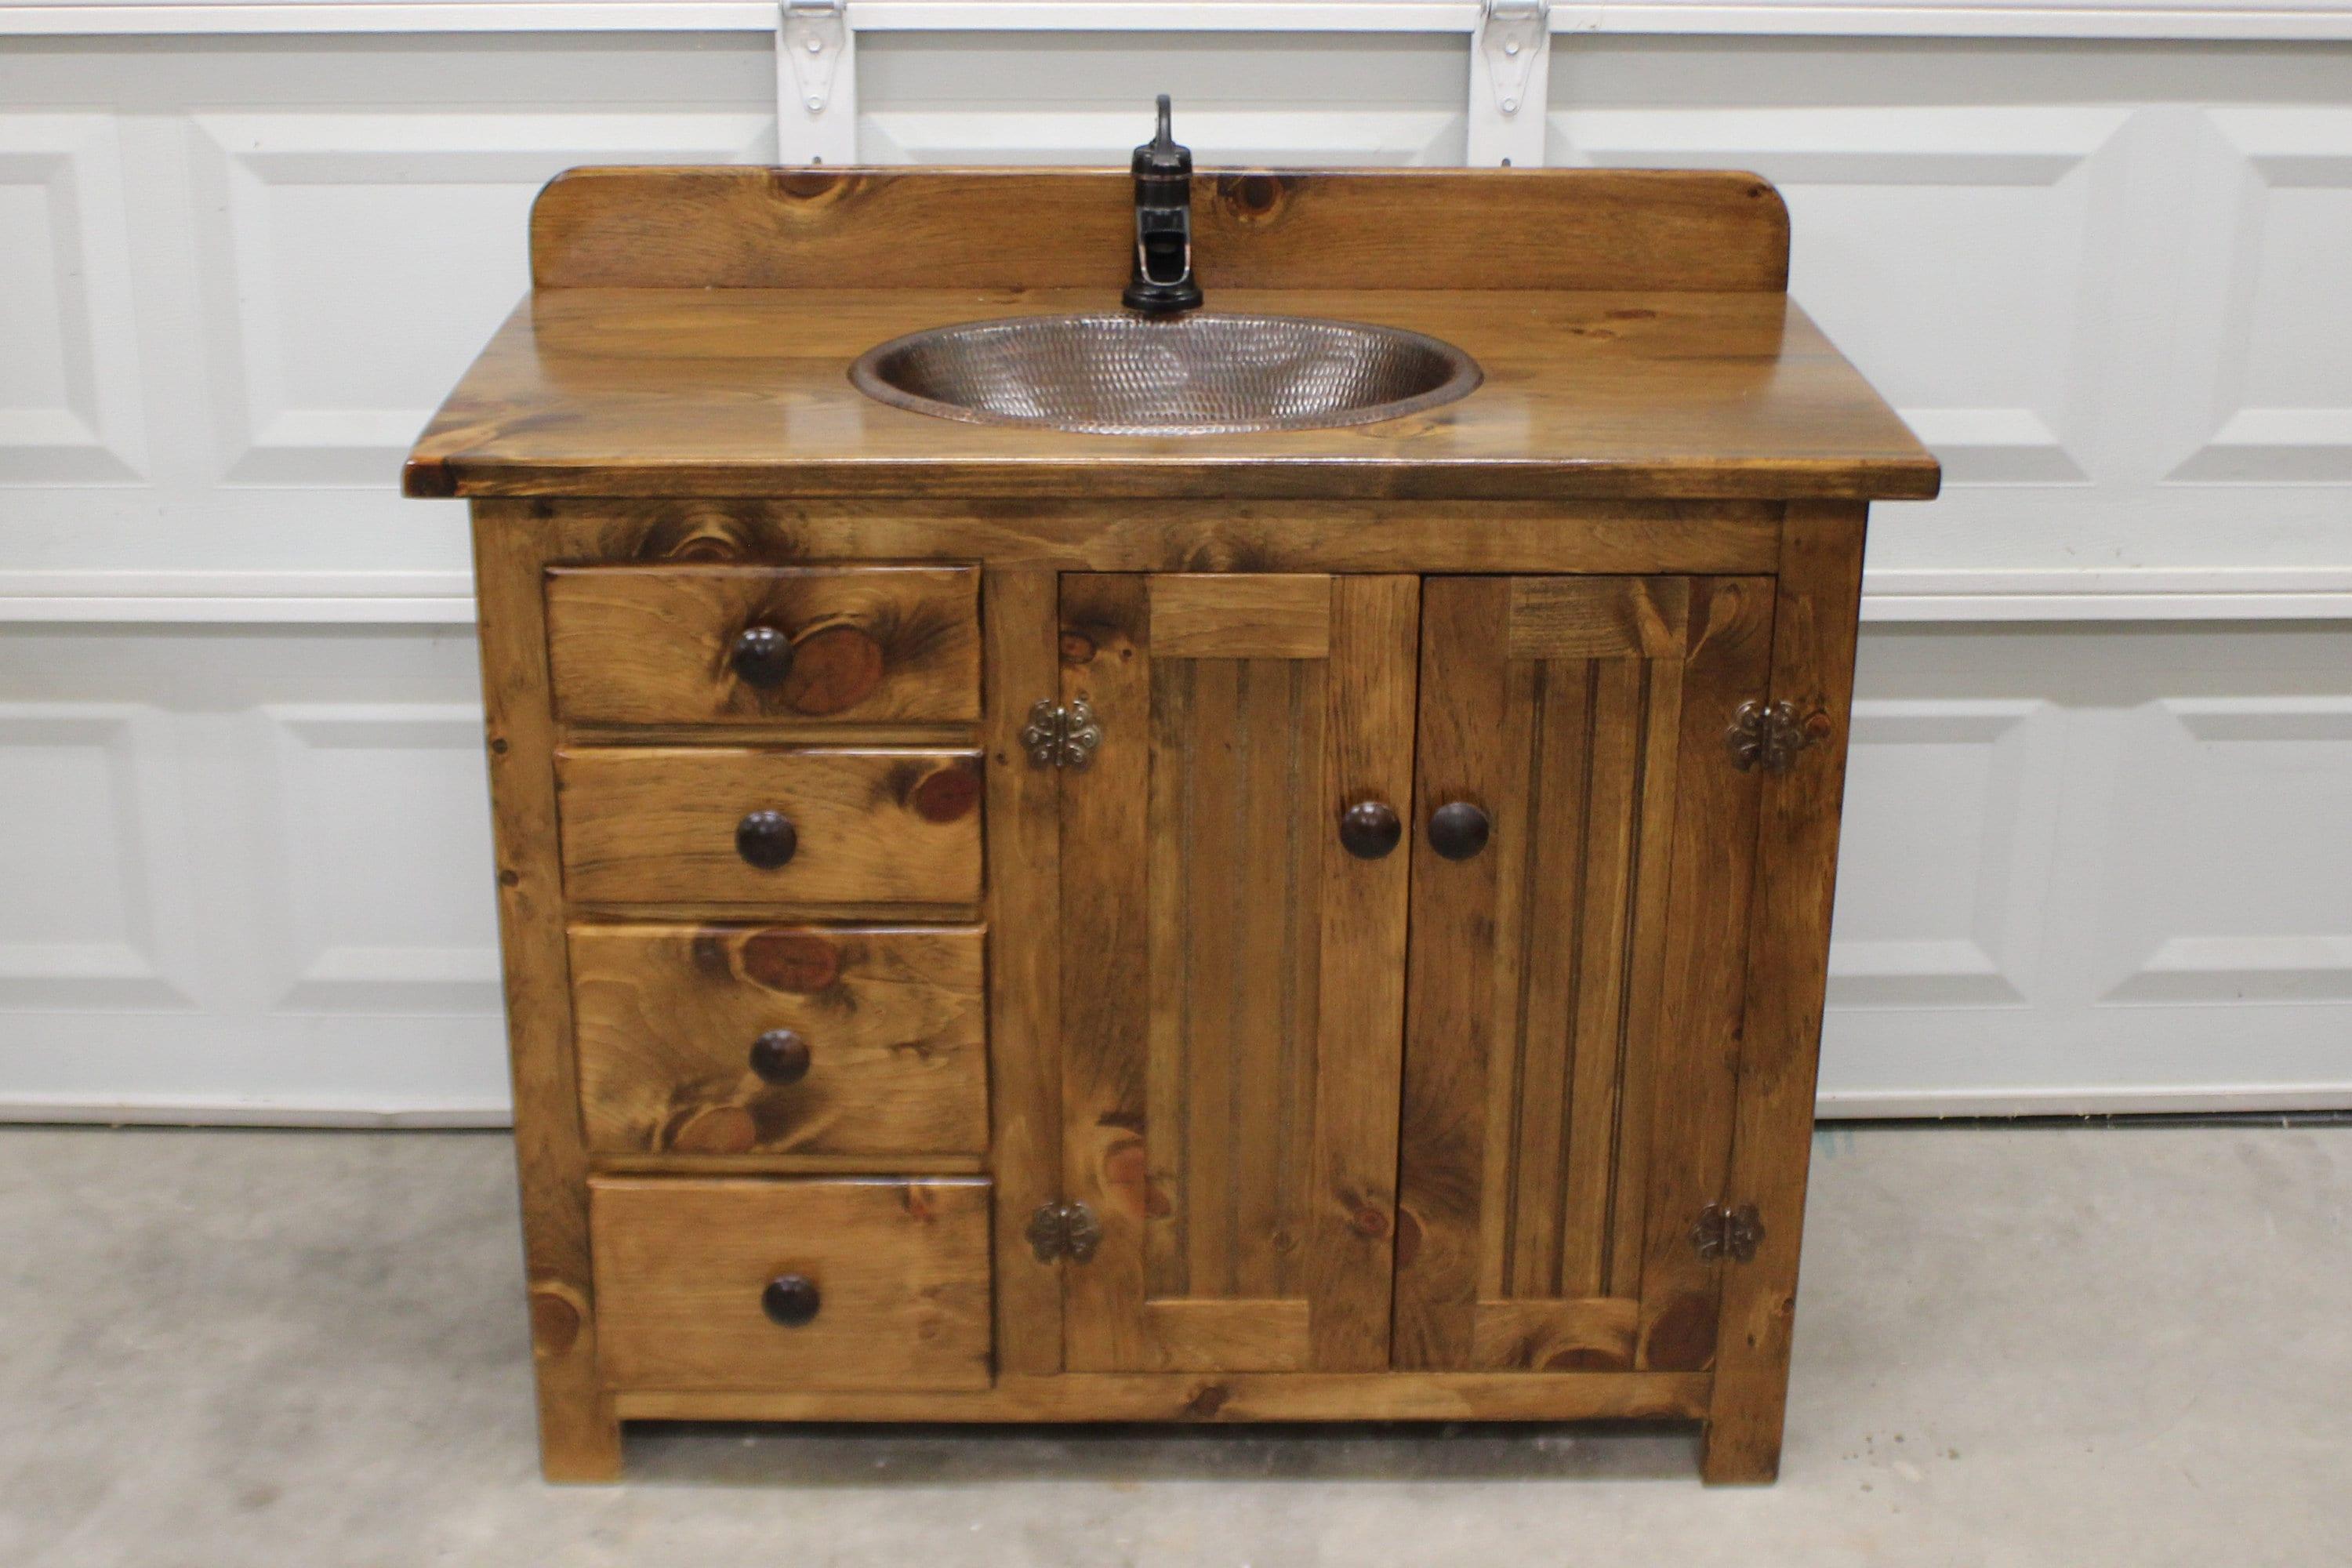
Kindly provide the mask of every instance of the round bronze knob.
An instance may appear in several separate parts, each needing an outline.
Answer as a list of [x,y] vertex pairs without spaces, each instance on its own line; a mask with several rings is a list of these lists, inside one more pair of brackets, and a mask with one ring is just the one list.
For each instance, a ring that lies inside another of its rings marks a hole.
[[1428,839],[1434,852],[1450,860],[1463,860],[1476,856],[1489,842],[1491,821],[1484,810],[1467,802],[1458,801],[1441,805],[1431,816],[1428,826]]
[[1340,844],[1351,855],[1363,859],[1379,859],[1393,851],[1402,838],[1402,822],[1393,808],[1381,801],[1366,801],[1349,807],[1342,815],[1339,828]]
[[777,1028],[760,1035],[750,1049],[749,1063],[751,1072],[767,1083],[781,1086],[795,1083],[807,1075],[813,1057],[808,1042],[795,1031]]
[[797,849],[797,833],[793,822],[780,812],[764,810],[752,812],[742,818],[736,830],[736,845],[739,855],[747,863],[763,869],[778,868],[792,860]]
[[789,637],[777,627],[756,624],[745,628],[736,638],[730,656],[730,666],[739,679],[757,688],[770,688],[781,684],[791,672],[794,659],[794,649]]
[[816,1283],[805,1275],[785,1274],[773,1279],[764,1287],[761,1296],[762,1310],[771,1321],[781,1326],[796,1328],[807,1324],[816,1316],[821,1305],[821,1296]]

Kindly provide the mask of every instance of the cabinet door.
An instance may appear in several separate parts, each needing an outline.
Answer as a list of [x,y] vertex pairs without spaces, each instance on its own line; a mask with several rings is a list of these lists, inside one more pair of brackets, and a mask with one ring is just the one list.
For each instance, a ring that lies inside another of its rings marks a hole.
[[[1758,797],[1758,776],[1734,767],[1725,740],[1740,703],[1766,694],[1771,595],[1763,578],[1431,578],[1425,588],[1404,1102],[1395,1352],[1400,1367],[1489,1370],[1700,1369],[1715,1346],[1716,1266],[1699,1259],[1689,1237],[1702,1209],[1720,1197],[1728,1149]],[[1433,847],[1431,817],[1453,802],[1482,811],[1492,826],[1485,847],[1456,859]]]
[[1097,1215],[1102,1237],[1094,1256],[1066,1269],[1066,1362],[1072,1371],[1376,1369],[1388,1364],[1408,853],[1362,859],[1342,848],[1339,829],[1348,807],[1381,801],[1410,823],[1418,581],[1408,577],[1070,574],[1062,579],[1063,700],[1087,700],[1103,734],[1089,767],[1062,774],[1064,1193]]

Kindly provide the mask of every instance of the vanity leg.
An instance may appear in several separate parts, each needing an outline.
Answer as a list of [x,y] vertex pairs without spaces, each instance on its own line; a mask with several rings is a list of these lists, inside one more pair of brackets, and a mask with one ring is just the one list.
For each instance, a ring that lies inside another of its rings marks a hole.
[[620,1424],[609,1395],[594,1394],[580,1397],[572,1391],[556,1389],[542,1378],[540,1388],[540,1438],[542,1475],[551,1483],[593,1484],[616,1482],[623,1473]]
[[476,565],[503,964],[533,1360],[539,1394],[542,1469],[551,1481],[610,1481],[621,1473],[618,1422],[598,1376],[587,1213],[587,1162],[580,1131],[553,767],[554,735],[541,587],[543,563],[523,509],[478,502],[475,519]]

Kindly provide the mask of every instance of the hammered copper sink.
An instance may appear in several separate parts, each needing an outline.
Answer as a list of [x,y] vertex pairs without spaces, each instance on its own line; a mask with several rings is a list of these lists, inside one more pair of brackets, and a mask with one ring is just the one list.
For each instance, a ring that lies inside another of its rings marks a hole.
[[1340,427],[1392,419],[1458,401],[1478,387],[1483,373],[1467,353],[1431,336],[1397,328],[1289,316],[1202,312],[1169,318],[1106,312],[1009,318],[961,323],[900,336],[866,352],[850,371],[858,390],[886,404],[940,418],[1121,436],[1211,435]]

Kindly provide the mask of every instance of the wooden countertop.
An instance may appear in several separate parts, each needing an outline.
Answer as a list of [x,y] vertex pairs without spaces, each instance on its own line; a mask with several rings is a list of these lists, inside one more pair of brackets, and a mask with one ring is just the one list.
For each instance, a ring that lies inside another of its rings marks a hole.
[[[1485,384],[1460,403],[1393,421],[1330,430],[1144,438],[961,424],[883,405],[851,386],[849,364],[871,345],[923,327],[1015,313],[1115,309],[1127,182],[1101,172],[612,170],[564,175],[544,194],[532,221],[536,290],[511,317],[420,438],[404,473],[410,496],[1027,496],[1378,499],[1923,499],[1937,493],[1937,463],[1785,293],[1786,222],[1775,195],[1753,176],[1589,171],[1232,174],[1196,183],[1196,256],[1211,310],[1289,313],[1402,326],[1454,342],[1479,362]],[[1328,285],[1368,276],[1415,285],[1381,290]],[[1234,287],[1269,279],[1301,279],[1311,287]],[[982,286],[931,288],[943,272]],[[1056,287],[995,287],[1010,276]]]
[[882,405],[851,386],[849,363],[873,343],[930,325],[1024,312],[1117,308],[1100,290],[580,289],[540,291],[515,312],[429,426],[408,462],[404,486],[411,496],[647,495],[1046,495],[1377,498],[1929,498],[1937,490],[1937,464],[1800,309],[1775,292],[1696,293],[1215,290],[1209,308],[1291,313],[1409,327],[1454,343],[1479,362],[1486,379],[1466,400],[1414,417],[1332,430],[1144,438],[961,424]]

